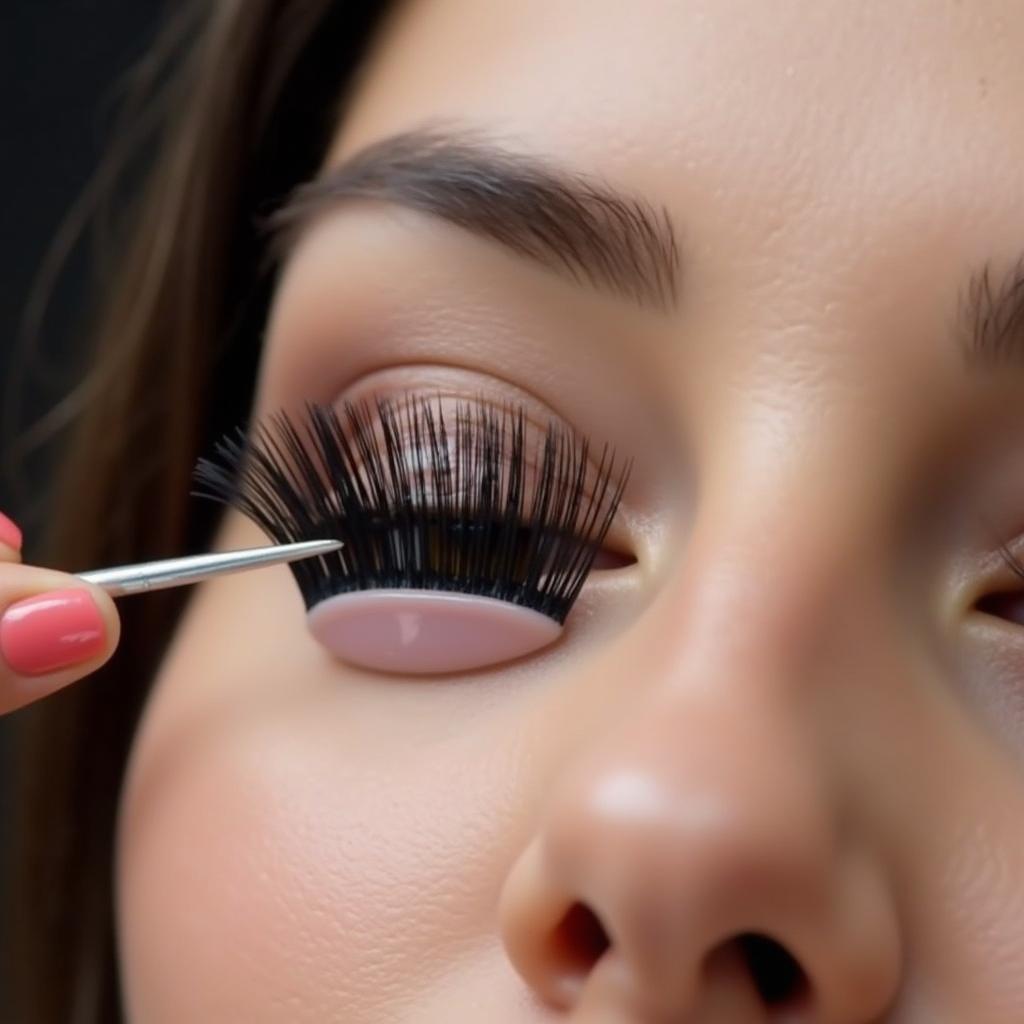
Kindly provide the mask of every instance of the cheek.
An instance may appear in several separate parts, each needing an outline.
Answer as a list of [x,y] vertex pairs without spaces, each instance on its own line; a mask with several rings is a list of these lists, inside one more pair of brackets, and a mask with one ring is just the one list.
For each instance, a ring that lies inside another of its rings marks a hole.
[[[134,748],[119,821],[117,878],[120,956],[130,1017],[148,1022],[307,1019],[369,1020],[375,1010],[422,990],[471,944],[494,934],[495,909],[502,882],[517,852],[514,780],[523,778],[512,710],[474,687],[433,687],[345,674],[306,638],[289,577],[269,572],[221,581],[198,596],[162,669]],[[246,643],[226,646],[221,639],[245,635]]]
[[954,956],[948,956],[953,946],[945,943],[936,952],[935,966],[950,986],[952,999],[963,1004],[963,1019],[971,1019],[974,1006],[990,1008],[994,1019],[1019,1019],[1024,1002],[1024,973],[1020,970],[1024,914],[1024,825],[1020,818],[1020,794],[995,787],[988,792],[977,791],[972,810],[965,809],[961,821],[972,822],[961,830],[950,852],[935,890],[948,907],[948,931],[961,937]]

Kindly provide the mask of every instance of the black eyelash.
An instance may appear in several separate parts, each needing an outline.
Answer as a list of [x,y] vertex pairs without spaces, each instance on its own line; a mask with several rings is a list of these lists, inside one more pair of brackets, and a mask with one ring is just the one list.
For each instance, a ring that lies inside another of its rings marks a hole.
[[407,396],[401,414],[389,399],[376,399],[376,422],[366,402],[344,404],[344,424],[334,409],[307,401],[304,431],[285,412],[277,413],[247,436],[241,427],[216,445],[216,460],[200,459],[194,472],[195,495],[235,505],[278,543],[334,537],[346,544],[339,552],[289,563],[308,609],[331,595],[356,590],[392,587],[455,591],[491,597],[530,607],[562,624],[585,581],[620,502],[633,464],[628,459],[612,486],[614,458],[605,444],[592,486],[587,486],[589,442],[552,421],[538,447],[531,506],[525,509],[527,474],[523,408],[504,407],[501,415],[485,402],[457,403],[453,456],[449,450],[449,433],[438,397],[436,414],[425,397]]
[[1003,542],[999,546],[1000,553],[1008,567],[1020,578],[1024,581],[1024,567],[1019,560],[1010,549],[1007,543]]

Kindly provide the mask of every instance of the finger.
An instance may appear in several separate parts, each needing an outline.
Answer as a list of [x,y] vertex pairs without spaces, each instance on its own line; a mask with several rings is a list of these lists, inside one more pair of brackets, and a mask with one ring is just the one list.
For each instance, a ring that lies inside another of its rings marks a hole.
[[22,533],[19,527],[7,516],[0,512],[0,561],[11,562],[17,562],[21,560]]
[[109,659],[117,645],[120,634],[120,621],[114,602],[102,589],[65,573],[23,565],[0,565],[0,714],[10,712],[51,694],[93,672]]

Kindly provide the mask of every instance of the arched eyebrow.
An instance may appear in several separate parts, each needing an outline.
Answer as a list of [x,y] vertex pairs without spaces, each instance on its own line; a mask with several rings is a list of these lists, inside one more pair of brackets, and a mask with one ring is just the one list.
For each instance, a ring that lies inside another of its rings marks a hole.
[[993,289],[991,263],[987,262],[969,277],[967,284],[960,294],[956,320],[954,343],[960,346],[966,369],[992,371],[1011,366],[1024,369],[1024,255],[1022,255]]
[[643,306],[667,313],[677,304],[680,257],[675,233],[668,211],[590,178],[559,168],[540,157],[513,152],[468,129],[421,128],[380,140],[295,190],[267,222],[277,255],[292,244],[317,216],[349,199],[385,200],[435,216],[479,236],[495,241],[524,257]]
[[[681,258],[674,227],[667,210],[537,156],[506,149],[474,129],[425,127],[386,137],[309,182],[299,186],[266,221],[278,256],[320,216],[347,200],[367,199],[388,201],[435,216],[479,236],[490,239],[535,262],[664,313],[677,307]],[[953,339],[969,371],[997,369],[1010,364],[1024,368],[1024,255],[994,290],[989,262],[971,275],[960,294]]]

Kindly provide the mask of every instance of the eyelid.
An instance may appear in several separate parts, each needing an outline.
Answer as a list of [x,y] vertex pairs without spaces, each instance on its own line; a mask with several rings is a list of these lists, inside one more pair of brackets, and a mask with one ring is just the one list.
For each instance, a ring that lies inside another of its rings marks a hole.
[[[432,408],[437,408],[438,400],[450,424],[455,423],[455,413],[459,406],[471,405],[474,410],[488,410],[499,416],[509,406],[522,410],[525,428],[524,465],[528,493],[542,457],[538,447],[551,423],[557,423],[566,431],[579,435],[579,431],[567,420],[541,400],[517,387],[489,376],[460,368],[416,364],[375,372],[344,391],[331,405],[340,415],[346,402],[352,403],[403,400],[408,397],[429,400]],[[631,555],[633,547],[632,511],[627,491],[605,537],[605,547],[617,553]],[[600,447],[591,445],[587,494],[599,474]],[[411,444],[403,449],[402,458],[410,458],[414,454]],[[405,441],[411,441],[404,425],[399,436]]]
[[[571,426],[559,417],[552,416],[545,424],[524,414],[523,419],[523,452],[522,465],[527,496],[526,504],[529,508],[530,483],[534,480],[543,460],[545,438],[552,425],[567,435],[576,437],[588,449],[587,480],[584,485],[586,495],[590,497],[601,471],[588,442],[580,437]],[[441,396],[441,401],[431,401],[433,410],[443,409],[450,425],[458,426],[457,412],[472,409],[474,415],[485,410],[491,413],[503,423],[508,423],[505,413],[508,409],[479,396],[468,398],[463,395]],[[415,468],[433,469],[425,437],[420,437],[420,446],[416,446],[415,432],[407,420],[400,420],[402,425],[397,438],[403,443],[402,457]],[[458,441],[455,430],[449,426],[447,437],[447,453],[449,466],[455,462]]]

